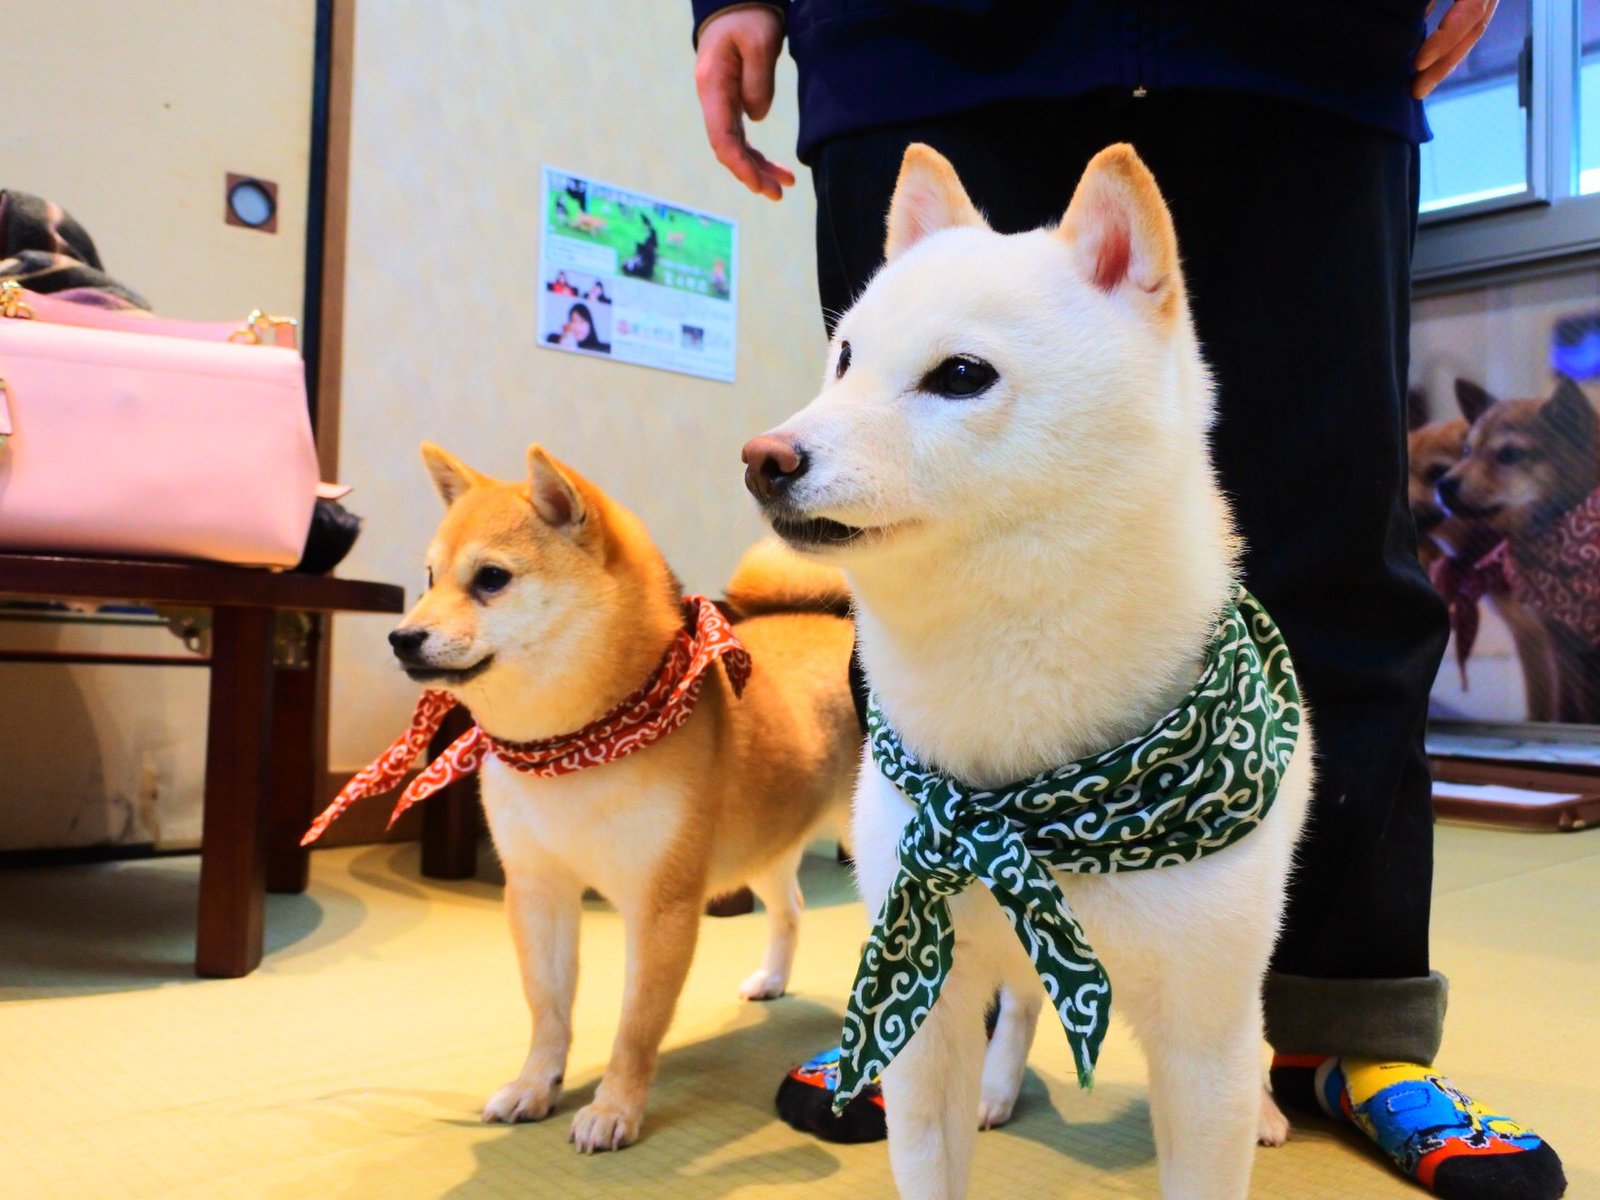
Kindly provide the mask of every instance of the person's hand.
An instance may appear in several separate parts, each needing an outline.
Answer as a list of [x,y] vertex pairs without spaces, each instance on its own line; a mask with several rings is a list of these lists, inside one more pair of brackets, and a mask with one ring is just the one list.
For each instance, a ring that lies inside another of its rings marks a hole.
[[1420,47],[1414,65],[1416,72],[1412,90],[1415,98],[1422,99],[1428,96],[1463,60],[1485,31],[1495,11],[1498,0],[1454,0],[1437,28]]
[[784,188],[795,185],[795,175],[787,167],[769,160],[745,140],[744,116],[758,122],[768,114],[774,95],[776,65],[783,39],[782,14],[761,5],[726,11],[711,18],[700,35],[694,78],[704,118],[708,140],[719,162],[751,190],[774,200],[781,200]]

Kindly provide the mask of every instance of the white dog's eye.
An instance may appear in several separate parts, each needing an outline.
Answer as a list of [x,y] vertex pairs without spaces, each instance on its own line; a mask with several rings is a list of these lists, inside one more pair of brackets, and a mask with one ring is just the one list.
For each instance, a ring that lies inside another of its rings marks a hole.
[[836,368],[836,379],[842,378],[849,368],[851,361],[851,346],[847,341],[842,343]]
[[969,355],[957,355],[946,359],[926,375],[920,385],[920,390],[947,398],[962,399],[973,397],[988,389],[998,378],[998,372],[987,362]]

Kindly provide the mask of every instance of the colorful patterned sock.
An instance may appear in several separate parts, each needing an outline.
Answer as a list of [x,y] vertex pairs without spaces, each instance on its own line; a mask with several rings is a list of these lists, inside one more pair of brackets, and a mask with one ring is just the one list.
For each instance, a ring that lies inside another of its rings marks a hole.
[[780,1085],[776,1098],[777,1112],[792,1128],[830,1142],[857,1143],[883,1140],[887,1136],[882,1093],[875,1081],[849,1103],[841,1114],[834,1116],[831,1104],[838,1087],[840,1050],[835,1046],[790,1071]]
[[[833,1047],[789,1071],[780,1085],[775,1100],[779,1116],[793,1128],[827,1141],[846,1143],[858,1143],[882,1140],[887,1137],[883,1096],[875,1080],[836,1117],[832,1111],[832,1101],[838,1088],[840,1048]],[[985,1013],[986,1032],[992,1037],[998,1020],[1000,1001],[997,993]]]
[[1379,1146],[1398,1168],[1446,1200],[1554,1200],[1565,1193],[1566,1182],[1560,1160],[1552,1148],[1530,1130],[1472,1100],[1431,1067],[1408,1063],[1316,1056],[1275,1055],[1270,1073],[1274,1095],[1282,1104],[1352,1122]]

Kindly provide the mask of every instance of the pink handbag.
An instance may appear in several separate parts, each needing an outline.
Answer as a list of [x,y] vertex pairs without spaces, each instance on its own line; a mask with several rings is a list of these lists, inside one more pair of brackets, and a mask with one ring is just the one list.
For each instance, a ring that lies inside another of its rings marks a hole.
[[318,491],[319,472],[308,412],[302,359],[293,348],[293,323],[255,313],[242,324],[177,321],[35,295],[12,283],[0,283],[0,550],[193,559],[267,567],[291,567],[301,558]]

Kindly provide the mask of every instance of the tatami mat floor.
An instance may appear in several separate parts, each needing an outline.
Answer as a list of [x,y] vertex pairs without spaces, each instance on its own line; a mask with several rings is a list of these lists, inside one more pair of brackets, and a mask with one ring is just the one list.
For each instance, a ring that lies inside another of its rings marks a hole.
[[[308,895],[269,900],[269,952],[261,970],[241,981],[195,981],[189,972],[196,865],[191,859],[0,873],[0,1195],[16,1198],[438,1198],[875,1198],[893,1195],[883,1145],[835,1148],[795,1134],[773,1117],[771,1098],[784,1069],[833,1040],[865,920],[843,870],[820,858],[807,862],[808,913],[792,996],[764,1006],[739,1002],[734,988],[759,955],[763,917],[710,920],[665,1054],[642,1142],[622,1154],[579,1158],[565,1142],[567,1119],[592,1090],[614,1030],[622,963],[619,921],[600,903],[588,906],[569,1095],[550,1122],[512,1128],[476,1122],[484,1096],[516,1071],[525,1048],[526,1018],[494,884],[439,885],[419,879],[414,846],[321,851]],[[1435,925],[1436,963],[1454,978],[1444,1062],[1464,1086],[1541,1130],[1565,1156],[1574,1200],[1600,1197],[1600,1028],[1600,833],[1544,836],[1441,827]],[[1033,1198],[1155,1196],[1155,1172],[1139,1055],[1124,1029],[1112,1031],[1092,1094],[1071,1087],[1060,1031],[1043,1025],[1015,1123],[980,1138],[974,1197]],[[1258,1156],[1253,1196],[1303,1199],[1417,1197],[1339,1128],[1302,1122],[1289,1146]]]

